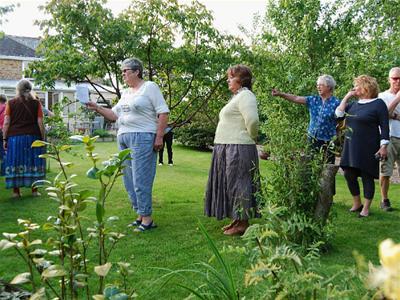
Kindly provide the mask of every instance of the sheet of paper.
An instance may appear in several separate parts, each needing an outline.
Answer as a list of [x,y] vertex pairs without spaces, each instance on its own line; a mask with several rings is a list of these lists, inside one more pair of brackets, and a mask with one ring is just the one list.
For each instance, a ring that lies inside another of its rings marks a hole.
[[80,85],[77,85],[76,88],[76,99],[79,100],[80,103],[85,104],[89,102],[89,91],[88,87]]

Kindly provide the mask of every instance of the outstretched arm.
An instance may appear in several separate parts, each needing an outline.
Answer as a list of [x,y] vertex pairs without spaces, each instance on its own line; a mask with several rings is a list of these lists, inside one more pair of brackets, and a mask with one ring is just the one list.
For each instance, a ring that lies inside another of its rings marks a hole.
[[96,112],[100,114],[110,121],[115,121],[119,118],[117,116],[112,110],[99,105],[96,103],[89,101],[90,102],[86,103],[87,108]]
[[273,89],[272,92],[272,96],[278,96],[295,103],[300,104],[306,104],[306,98],[302,96],[293,95],[291,94],[282,92],[276,89]]

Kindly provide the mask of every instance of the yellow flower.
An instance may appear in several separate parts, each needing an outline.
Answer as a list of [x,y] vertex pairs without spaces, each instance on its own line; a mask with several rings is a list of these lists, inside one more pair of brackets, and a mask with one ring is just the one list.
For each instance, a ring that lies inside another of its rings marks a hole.
[[[376,273],[381,279],[383,282],[383,291],[385,295],[388,299],[400,299],[400,244],[396,244],[390,239],[385,239],[379,246],[379,255],[382,267],[382,268],[378,274]],[[378,275],[380,272],[380,276]]]

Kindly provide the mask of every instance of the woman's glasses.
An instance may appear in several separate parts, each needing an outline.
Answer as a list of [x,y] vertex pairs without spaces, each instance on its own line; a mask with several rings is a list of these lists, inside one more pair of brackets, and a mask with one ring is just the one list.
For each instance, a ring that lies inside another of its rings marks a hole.
[[400,77],[390,77],[391,79],[395,81],[400,80]]
[[133,72],[133,69],[122,69],[122,73],[126,73],[128,70],[132,70]]

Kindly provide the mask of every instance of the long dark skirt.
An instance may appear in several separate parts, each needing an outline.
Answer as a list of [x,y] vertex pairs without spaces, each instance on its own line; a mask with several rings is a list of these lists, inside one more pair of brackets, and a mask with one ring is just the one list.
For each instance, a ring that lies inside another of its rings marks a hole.
[[259,216],[256,198],[256,194],[260,187],[259,170],[258,153],[255,145],[227,144],[218,144],[214,146],[211,167],[209,173],[208,182],[205,197],[205,215],[219,219],[230,218],[236,220],[247,220],[250,218]]

